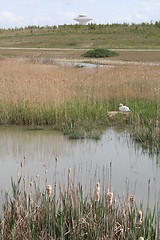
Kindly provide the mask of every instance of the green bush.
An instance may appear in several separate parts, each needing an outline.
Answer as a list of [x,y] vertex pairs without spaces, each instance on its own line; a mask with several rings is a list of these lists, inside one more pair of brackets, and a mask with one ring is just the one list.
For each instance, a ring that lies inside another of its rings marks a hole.
[[84,57],[98,58],[102,58],[109,57],[117,56],[118,54],[117,52],[111,51],[107,49],[100,48],[98,49],[90,50],[83,54],[81,55]]

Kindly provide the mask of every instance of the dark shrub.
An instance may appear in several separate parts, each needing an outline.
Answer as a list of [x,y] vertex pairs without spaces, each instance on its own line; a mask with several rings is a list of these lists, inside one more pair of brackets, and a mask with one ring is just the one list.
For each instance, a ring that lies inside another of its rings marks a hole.
[[99,48],[99,49],[90,50],[83,54],[81,55],[84,57],[98,58],[102,58],[109,57],[117,56],[118,54],[117,52],[111,51],[107,49],[103,49]]

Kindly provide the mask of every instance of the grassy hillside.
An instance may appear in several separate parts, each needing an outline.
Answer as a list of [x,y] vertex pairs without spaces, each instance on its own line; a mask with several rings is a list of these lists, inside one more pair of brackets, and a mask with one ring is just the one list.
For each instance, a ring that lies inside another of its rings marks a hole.
[[90,24],[86,26],[74,25],[69,26],[67,25],[60,26],[57,28],[56,26],[48,27],[42,27],[30,26],[25,28],[17,29],[0,29],[0,47],[37,47],[41,48],[45,47],[54,48],[58,47],[59,48],[95,48],[99,47],[104,48],[160,48],[160,22],[156,22],[155,24],[131,24],[133,25],[124,24],[100,25]]

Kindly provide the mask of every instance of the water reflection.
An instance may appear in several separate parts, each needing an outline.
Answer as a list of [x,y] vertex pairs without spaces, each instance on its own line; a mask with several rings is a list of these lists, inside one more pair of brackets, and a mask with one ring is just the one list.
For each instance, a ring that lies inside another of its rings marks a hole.
[[[4,191],[10,188],[10,183],[11,175],[16,181],[17,175],[17,169],[19,166],[20,173],[28,179],[36,179],[37,170],[41,177],[41,185],[44,189],[45,167],[44,168],[45,162],[47,162],[48,172],[48,183],[53,184],[55,179],[65,185],[67,181],[67,174],[68,168],[72,168],[72,181],[76,183],[80,181],[83,185],[85,194],[92,189],[100,178],[101,185],[107,188],[110,186],[113,191],[120,196],[125,195],[126,191],[126,182],[130,193],[135,193],[137,203],[144,201],[144,207],[147,203],[148,185],[148,181],[150,178],[151,184],[150,200],[151,208],[159,200],[160,190],[159,184],[160,180],[160,167],[155,156],[150,157],[148,153],[144,153],[139,145],[135,144],[131,141],[128,133],[124,131],[120,132],[112,128],[108,129],[103,135],[101,140],[97,141],[89,140],[69,140],[59,132],[53,131],[49,129],[41,130],[28,130],[24,128],[14,127],[10,127],[6,128],[0,128],[0,188]],[[55,157],[58,157],[56,173],[55,170]],[[20,168],[21,160],[23,164],[23,168]]]

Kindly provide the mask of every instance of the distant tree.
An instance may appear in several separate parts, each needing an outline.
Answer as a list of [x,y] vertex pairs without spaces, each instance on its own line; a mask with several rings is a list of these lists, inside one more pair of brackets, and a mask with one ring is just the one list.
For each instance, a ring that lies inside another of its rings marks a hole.
[[56,28],[57,30],[57,26],[55,24],[52,28],[55,30]]
[[155,26],[160,28],[160,21],[156,21],[155,24]]
[[143,21],[141,24],[142,27],[145,27],[146,25],[145,21],[144,23]]
[[88,29],[95,30],[96,30],[96,26],[98,25],[92,23],[90,24],[88,24]]
[[76,29],[80,29],[81,27],[81,25],[79,24],[75,24],[74,27]]

